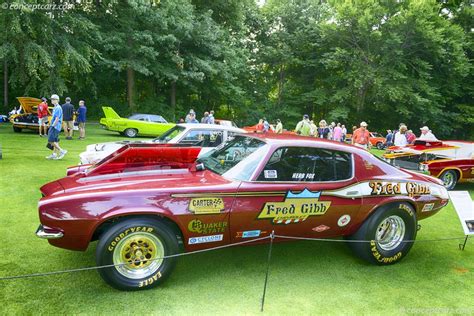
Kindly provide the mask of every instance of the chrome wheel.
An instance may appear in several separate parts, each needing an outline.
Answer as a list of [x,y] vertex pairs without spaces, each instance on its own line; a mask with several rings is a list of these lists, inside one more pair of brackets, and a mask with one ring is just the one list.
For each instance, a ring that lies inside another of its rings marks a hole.
[[131,128],[127,128],[124,132],[124,134],[128,137],[132,138],[136,136],[138,133],[139,132],[135,129]]
[[456,180],[455,176],[452,171],[448,171],[443,174],[442,179],[443,183],[446,188],[451,189],[454,185]]
[[402,218],[396,215],[393,215],[386,218],[381,222],[377,228],[376,233],[376,241],[381,249],[387,251],[393,250],[398,247],[401,243],[405,235],[405,223]]
[[131,279],[141,279],[149,276],[158,270],[163,263],[163,259],[156,259],[164,257],[164,248],[163,244],[159,238],[151,233],[143,232],[136,233],[133,233],[123,238],[117,245],[113,254],[113,263],[120,274]]

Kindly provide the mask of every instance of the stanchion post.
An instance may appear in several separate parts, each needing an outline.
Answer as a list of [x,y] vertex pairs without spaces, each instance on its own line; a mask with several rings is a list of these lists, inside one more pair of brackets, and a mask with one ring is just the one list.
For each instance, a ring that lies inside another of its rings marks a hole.
[[469,235],[466,235],[465,238],[464,243],[460,244],[459,243],[459,248],[462,252],[464,250],[468,239]]
[[274,238],[274,232],[273,230],[270,236],[270,240],[268,256],[267,261],[267,266],[265,279],[263,292],[261,304],[261,312],[263,312],[267,285],[269,272],[270,263],[272,251],[273,242]]

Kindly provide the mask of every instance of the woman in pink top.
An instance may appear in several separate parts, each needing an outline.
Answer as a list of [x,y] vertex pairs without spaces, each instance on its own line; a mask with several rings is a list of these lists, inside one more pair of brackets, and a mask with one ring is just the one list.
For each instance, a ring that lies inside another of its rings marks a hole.
[[333,136],[333,140],[336,141],[340,142],[342,137],[342,130],[340,122],[339,124],[338,122],[335,128],[334,126]]

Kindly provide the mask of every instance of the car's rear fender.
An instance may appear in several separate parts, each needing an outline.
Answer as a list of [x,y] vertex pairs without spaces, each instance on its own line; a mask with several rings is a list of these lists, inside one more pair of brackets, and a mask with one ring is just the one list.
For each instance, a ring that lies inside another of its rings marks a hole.
[[[404,196],[394,197],[385,200],[379,203],[375,203],[371,205],[368,203],[363,203],[361,211],[363,215],[356,218],[354,223],[345,233],[345,235],[351,235],[357,231],[363,223],[369,219],[376,211],[382,207],[385,207],[389,205],[394,205],[398,204],[405,203],[409,205],[414,209],[416,214],[418,215],[417,203],[409,198]],[[363,207],[367,205],[367,208]]]

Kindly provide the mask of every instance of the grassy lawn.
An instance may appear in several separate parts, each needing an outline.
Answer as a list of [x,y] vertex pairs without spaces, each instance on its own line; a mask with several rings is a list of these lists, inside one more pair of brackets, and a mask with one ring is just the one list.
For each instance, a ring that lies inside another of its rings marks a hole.
[[[388,314],[413,313],[474,314],[474,237],[463,252],[458,249],[458,240],[433,243],[416,243],[407,257],[399,264],[383,267],[368,265],[352,255],[347,246],[341,243],[315,242],[310,241],[278,244],[274,246],[264,314]],[[260,303],[263,286],[268,245],[233,248],[189,256],[181,258],[173,274],[163,286],[152,290],[137,292],[120,292],[106,285],[95,271],[90,271],[20,280],[0,281],[0,314],[133,314],[137,315],[162,314],[197,315],[206,314],[260,314]],[[13,133],[10,124],[1,124],[0,129],[0,143],[3,149],[3,158],[0,162],[0,232],[3,240],[0,250],[0,277],[5,276],[83,267],[94,265],[95,242],[85,253],[56,248],[33,235],[38,225],[37,202],[40,197],[39,188],[42,184],[64,176],[66,167],[77,163],[79,153],[90,143],[123,139],[117,134],[106,132],[97,125],[89,125],[86,141],[73,140],[67,142],[61,134],[61,143],[69,152],[62,161],[49,161],[44,158],[51,152],[45,147],[46,140],[31,132]],[[454,208],[450,205],[437,215],[421,222],[422,227],[417,239],[432,239],[464,235]],[[469,190],[474,197],[474,184],[458,185],[457,190]]]

